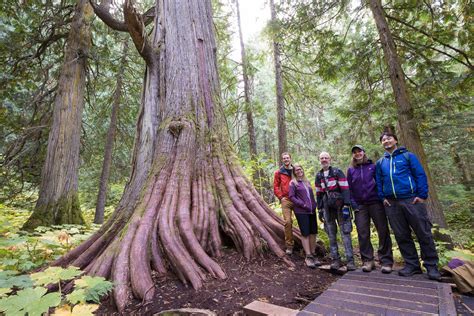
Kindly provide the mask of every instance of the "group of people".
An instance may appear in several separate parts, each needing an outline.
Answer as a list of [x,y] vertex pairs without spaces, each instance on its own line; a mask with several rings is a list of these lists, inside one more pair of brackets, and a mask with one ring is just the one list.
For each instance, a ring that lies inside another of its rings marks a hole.
[[392,242],[390,237],[389,222],[405,264],[398,274],[402,276],[409,276],[422,273],[419,258],[412,235],[413,230],[420,246],[421,256],[429,278],[433,280],[440,280],[441,276],[437,268],[438,258],[425,203],[428,196],[428,186],[426,174],[416,155],[399,146],[397,136],[390,132],[384,132],[380,137],[380,141],[385,151],[384,155],[375,163],[368,158],[362,145],[352,146],[352,160],[347,172],[347,178],[342,170],[331,165],[331,155],[324,151],[318,156],[322,169],[317,173],[315,181],[316,197],[301,165],[292,163],[291,155],[287,152],[282,154],[283,165],[274,173],[274,193],[280,201],[285,225],[285,234],[286,254],[293,254],[292,213],[295,214],[301,234],[302,247],[306,255],[305,264],[312,269],[321,264],[315,255],[316,237],[318,231],[317,218],[324,223],[324,228],[328,236],[331,259],[331,269],[339,269],[342,265],[338,249],[337,232],[339,228],[345,252],[347,270],[356,270],[351,237],[353,216],[357,231],[361,258],[363,263],[362,270],[367,273],[375,269],[374,249],[370,237],[371,219],[377,231],[379,244],[377,252],[382,273],[391,273],[393,264]]

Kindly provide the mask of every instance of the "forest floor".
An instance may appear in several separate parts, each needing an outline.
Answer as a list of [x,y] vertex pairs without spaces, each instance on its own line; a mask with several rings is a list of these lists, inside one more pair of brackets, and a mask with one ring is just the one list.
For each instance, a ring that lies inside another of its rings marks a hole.
[[[155,299],[151,302],[145,305],[137,301],[131,303],[126,310],[126,314],[150,315],[160,311],[181,308],[194,308],[207,309],[215,312],[219,315],[237,315],[241,314],[243,306],[257,300],[293,309],[302,309],[331,285],[339,277],[328,272],[317,269],[310,269],[305,266],[303,257],[299,253],[295,253],[290,257],[296,265],[296,269],[290,269],[280,260],[272,254],[267,253],[252,261],[246,261],[242,255],[231,249],[226,249],[222,257],[216,260],[224,269],[227,274],[227,280],[209,279],[201,290],[195,291],[190,286],[186,287],[176,278],[171,276],[156,278],[155,283],[158,289]],[[117,311],[112,305],[109,298],[96,313],[101,314],[112,314]]]

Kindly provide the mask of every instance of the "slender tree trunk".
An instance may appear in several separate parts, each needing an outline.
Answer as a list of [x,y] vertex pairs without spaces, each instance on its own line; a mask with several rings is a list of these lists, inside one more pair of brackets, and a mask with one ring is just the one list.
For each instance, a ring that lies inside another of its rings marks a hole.
[[[287,139],[287,135],[285,115],[285,108],[283,94],[282,71],[280,52],[280,44],[274,38],[273,43],[274,62],[275,70],[275,79],[276,91],[277,113],[278,140],[279,150],[279,157],[281,157],[281,154],[288,151]],[[275,5],[274,4],[274,0],[270,0],[271,20],[274,24],[277,21]]]
[[453,144],[450,149],[451,153],[456,169],[458,169],[461,174],[461,182],[463,185],[466,191],[471,191],[472,183],[472,178],[469,166],[467,165],[458,153],[456,149],[456,146]]
[[123,54],[120,63],[119,70],[117,74],[117,79],[116,86],[113,97],[112,108],[109,128],[108,129],[106,140],[104,156],[101,175],[99,183],[99,188],[94,219],[94,223],[98,224],[102,224],[104,220],[104,211],[106,202],[108,185],[113,150],[117,126],[118,114],[122,97],[123,78],[125,69],[127,52],[128,50],[128,39],[123,42],[123,48],[122,50]]
[[53,121],[49,134],[46,158],[42,171],[42,178],[39,193],[39,197],[34,210],[28,221],[24,224],[23,229],[31,230],[39,226],[47,226],[55,224],[84,224],[78,199],[78,173],[82,111],[83,113],[87,57],[91,43],[91,32],[90,27],[93,16],[92,8],[87,0],[78,0],[66,45],[65,55],[59,79],[59,85],[54,104]]
[[369,0],[369,5],[374,17],[383,49],[385,58],[388,68],[392,87],[397,105],[399,130],[402,142],[406,145],[408,149],[416,154],[420,160],[426,172],[430,189],[430,193],[427,202],[427,206],[429,214],[433,222],[438,224],[442,227],[446,227],[446,222],[429,169],[426,156],[417,127],[417,123],[413,113],[413,109],[410,102],[407,87],[405,82],[404,75],[393,38],[387,22],[383,8],[380,0]]
[[[236,0],[236,5],[238,25],[241,53],[242,66],[242,70],[244,86],[245,109],[247,121],[247,125],[249,140],[249,146],[251,159],[256,159],[257,155],[257,148],[255,130],[253,118],[253,111],[250,98],[250,85],[248,75],[248,62],[245,49],[242,32],[241,23],[239,4],[239,0]],[[257,172],[254,174],[258,174],[258,170]]]
[[[148,38],[140,16],[131,5],[131,1],[126,0],[124,4],[125,23],[135,45],[147,64],[140,115],[138,122],[131,177],[118,208],[96,234],[53,264],[78,266],[88,274],[107,277],[115,282],[113,297],[121,313],[132,296],[145,301],[153,300],[157,291],[152,280],[152,272],[163,275],[172,271],[185,284],[189,283],[196,289],[201,288],[208,274],[215,278],[226,279],[226,274],[213,258],[221,254],[222,240],[220,235],[226,235],[245,258],[252,258],[265,248],[269,249],[290,266],[294,266],[286,257],[282,248],[284,244],[283,222],[266,204],[243,173],[230,143],[221,102],[215,52],[216,52],[210,1],[157,0],[152,34]],[[109,26],[120,25],[109,21],[100,11],[100,7],[95,11]]]

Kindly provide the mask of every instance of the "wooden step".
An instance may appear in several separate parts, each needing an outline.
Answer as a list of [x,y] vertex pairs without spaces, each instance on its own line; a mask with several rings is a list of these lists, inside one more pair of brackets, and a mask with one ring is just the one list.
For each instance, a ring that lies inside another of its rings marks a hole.
[[243,308],[245,315],[252,316],[264,316],[268,315],[277,316],[294,316],[300,311],[279,306],[264,302],[256,300],[247,305]]

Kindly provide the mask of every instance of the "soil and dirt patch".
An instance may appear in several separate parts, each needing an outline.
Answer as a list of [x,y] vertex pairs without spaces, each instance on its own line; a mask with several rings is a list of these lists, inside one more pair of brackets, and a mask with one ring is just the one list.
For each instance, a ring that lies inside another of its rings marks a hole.
[[[156,278],[155,283],[158,290],[154,300],[145,305],[137,301],[132,302],[126,309],[126,314],[150,315],[160,311],[178,308],[199,308],[212,310],[219,315],[230,315],[242,311],[242,307],[255,300],[259,300],[294,309],[301,309],[313,300],[333,283],[339,277],[318,269],[310,269],[305,266],[303,257],[298,254],[294,254],[290,257],[296,265],[296,269],[292,270],[274,255],[267,253],[256,259],[249,262],[242,258],[242,255],[231,249],[226,249],[222,257],[216,260],[224,269],[227,274],[227,280],[209,279],[201,290],[195,291],[192,287],[183,285],[177,278],[171,276]],[[117,312],[109,300],[103,303],[98,314],[110,314]]]

